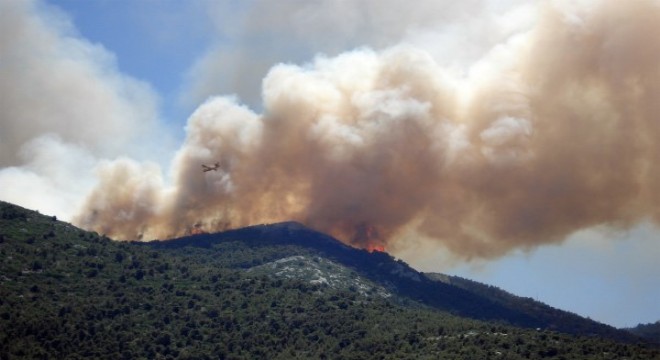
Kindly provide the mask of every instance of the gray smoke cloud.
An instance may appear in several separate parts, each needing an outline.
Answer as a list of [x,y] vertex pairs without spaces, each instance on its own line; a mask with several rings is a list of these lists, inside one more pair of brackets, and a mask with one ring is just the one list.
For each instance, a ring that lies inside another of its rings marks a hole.
[[[462,75],[437,59],[436,54],[414,42],[376,50],[364,48],[334,56],[319,56],[304,66],[281,64],[272,68],[262,82],[263,113],[254,112],[231,97],[209,98],[188,120],[185,141],[172,163],[172,182],[165,181],[157,167],[125,158],[103,164],[99,183],[76,218],[75,223],[123,239],[154,239],[187,234],[198,228],[210,231],[265,222],[297,220],[361,247],[381,245],[397,248],[406,234],[415,234],[464,258],[495,258],[515,249],[559,242],[576,231],[600,225],[626,229],[644,220],[660,221],[659,167],[660,59],[660,8],[656,1],[602,1],[557,1],[540,3],[534,24],[526,32],[514,31],[484,54]],[[220,164],[218,171],[201,172],[201,164]]]
[[449,0],[415,0],[411,2],[396,0],[357,0],[353,1],[313,0],[309,1],[285,0],[275,2],[267,0],[254,0],[240,4],[214,1],[208,4],[208,12],[217,39],[189,72],[183,102],[195,105],[216,94],[236,94],[252,108],[262,109],[262,100],[259,96],[263,78],[275,63],[305,63],[318,54],[334,57],[350,49],[365,47],[377,50],[383,50],[400,43],[412,44],[428,51],[443,65],[461,68],[479,59],[490,49],[522,29],[528,28],[535,6],[524,0],[502,0],[494,1],[472,0],[457,1]]

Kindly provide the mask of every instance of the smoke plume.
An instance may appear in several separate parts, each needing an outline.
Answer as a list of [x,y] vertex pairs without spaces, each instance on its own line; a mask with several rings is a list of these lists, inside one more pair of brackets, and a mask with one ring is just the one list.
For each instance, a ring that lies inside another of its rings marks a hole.
[[[151,239],[184,235],[196,227],[209,231],[267,222],[297,220],[358,246],[395,246],[404,234],[416,233],[465,258],[494,258],[512,250],[561,241],[578,230],[600,225],[625,228],[644,220],[660,221],[660,144],[660,100],[660,8],[655,1],[614,1],[548,2],[541,5],[535,26],[493,48],[462,77],[440,65],[427,51],[413,45],[400,45],[377,51],[363,48],[333,57],[319,56],[306,66],[276,65],[262,82],[263,113],[257,114],[230,97],[211,97],[189,117],[185,141],[172,163],[172,183],[165,182],[157,168],[126,159],[106,163],[99,172],[100,182],[76,220],[79,225],[124,239]],[[220,164],[218,171],[201,172],[201,164]]]

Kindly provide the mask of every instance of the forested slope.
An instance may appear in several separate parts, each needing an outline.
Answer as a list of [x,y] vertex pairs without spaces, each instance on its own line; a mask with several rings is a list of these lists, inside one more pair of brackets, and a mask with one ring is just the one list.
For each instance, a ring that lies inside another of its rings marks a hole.
[[[590,337],[571,336],[554,332],[523,329],[500,323],[471,320],[433,309],[382,291],[376,282],[306,247],[288,244],[255,246],[240,240],[229,240],[202,247],[189,245],[173,248],[157,247],[115,242],[97,234],[83,231],[55,219],[5,203],[0,205],[0,358],[70,358],[134,359],[138,358],[201,359],[249,359],[254,358],[293,359],[325,358],[344,359],[385,358],[448,359],[505,357],[509,359],[555,357],[580,359],[627,358],[650,359],[659,357],[653,348]],[[322,278],[342,271],[347,287],[282,275],[277,271],[266,271],[275,261],[298,256],[291,266],[309,270],[308,262],[318,262]]]

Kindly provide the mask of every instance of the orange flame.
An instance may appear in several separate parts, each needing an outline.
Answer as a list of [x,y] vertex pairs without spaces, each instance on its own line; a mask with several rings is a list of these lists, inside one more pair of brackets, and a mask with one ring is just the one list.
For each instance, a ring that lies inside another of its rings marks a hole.
[[372,252],[385,252],[385,247],[381,238],[380,233],[376,227],[376,226],[363,222],[365,223],[361,223],[355,227],[354,243],[361,244],[367,251]]
[[381,245],[373,244],[369,244],[366,249],[371,253],[376,252],[385,252],[385,246]]
[[200,224],[195,224],[190,231],[190,235],[208,234],[208,232],[204,230]]

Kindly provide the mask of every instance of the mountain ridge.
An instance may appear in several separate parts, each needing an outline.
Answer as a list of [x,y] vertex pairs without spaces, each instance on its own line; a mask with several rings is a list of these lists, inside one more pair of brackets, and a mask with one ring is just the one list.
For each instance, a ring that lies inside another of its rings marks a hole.
[[647,340],[656,344],[660,345],[660,320],[653,323],[642,324],[638,324],[637,326],[630,328],[626,328],[625,330],[630,332],[635,335],[643,338]]
[[[547,329],[531,329],[512,326],[503,321],[482,321],[454,315],[405,295],[405,284],[425,284],[434,281],[385,253],[370,253],[348,247],[325,235],[297,226],[258,227],[177,242],[156,242],[152,244],[117,242],[96,233],[82,230],[54,218],[0,201],[0,358],[196,359],[227,358],[317,359],[412,358],[420,359],[503,358],[515,359],[538,358],[596,359],[609,358],[654,359],[660,356],[658,350],[648,345],[626,343],[590,335],[569,335]],[[366,258],[368,266],[358,269],[343,264],[359,264]]]
[[239,240],[253,246],[281,244],[297,245],[314,249],[345,265],[358,271],[364,276],[375,282],[384,281],[398,294],[432,307],[457,315],[485,321],[504,321],[513,325],[531,328],[545,328],[571,334],[581,334],[602,336],[623,341],[636,342],[638,338],[625,331],[561,310],[531,299],[517,297],[520,301],[507,301],[512,298],[500,295],[505,292],[496,293],[492,292],[486,297],[487,292],[477,290],[492,288],[491,286],[455,277],[449,277],[450,282],[437,281],[433,276],[418,271],[401,260],[397,260],[387,253],[354,248],[326,234],[316,231],[296,222],[282,222],[280,223],[256,225],[212,234],[202,234],[173,239],[139,243],[137,244],[157,248],[173,248],[187,246],[196,246],[207,247],[216,242]]

